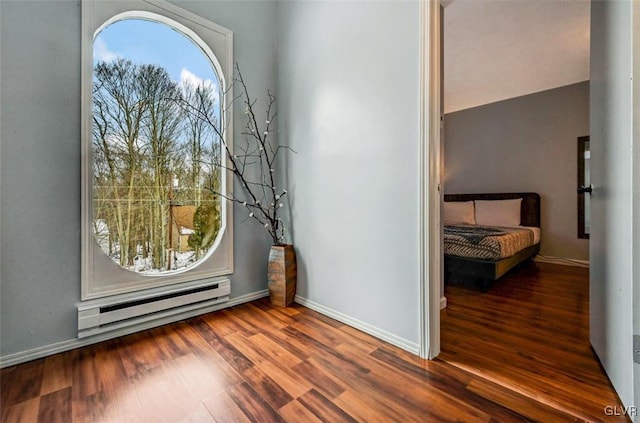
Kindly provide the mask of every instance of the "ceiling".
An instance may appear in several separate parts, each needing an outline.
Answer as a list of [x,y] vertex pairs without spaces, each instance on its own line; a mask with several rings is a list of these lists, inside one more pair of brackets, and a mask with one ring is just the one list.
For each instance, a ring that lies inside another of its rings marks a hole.
[[445,113],[456,111],[588,80],[589,70],[590,0],[452,0],[444,2],[444,91]]

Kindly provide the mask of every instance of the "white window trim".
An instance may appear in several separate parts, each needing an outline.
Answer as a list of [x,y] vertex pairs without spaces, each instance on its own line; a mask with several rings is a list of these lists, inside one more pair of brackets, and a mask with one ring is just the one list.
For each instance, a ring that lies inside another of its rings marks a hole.
[[[222,278],[233,273],[233,206],[222,200],[222,224],[215,251],[200,264],[185,271],[156,277],[145,276],[123,269],[103,253],[95,241],[92,226],[92,118],[93,44],[95,35],[108,24],[127,17],[151,18],[157,21],[168,23],[195,40],[212,61],[220,80],[221,92],[229,98],[234,98],[229,88],[233,77],[233,36],[232,31],[162,0],[132,0],[121,2],[106,2],[98,0],[83,0],[82,4],[81,115],[81,197],[82,201],[81,212],[81,247],[82,259],[81,300],[86,301],[125,293],[132,299],[144,294],[145,290],[156,289],[162,286],[174,288],[177,284],[184,284],[203,279]],[[233,149],[233,122],[230,108],[225,106],[225,99],[221,97],[226,144]],[[233,180],[223,170],[220,178],[228,196],[232,194]]]

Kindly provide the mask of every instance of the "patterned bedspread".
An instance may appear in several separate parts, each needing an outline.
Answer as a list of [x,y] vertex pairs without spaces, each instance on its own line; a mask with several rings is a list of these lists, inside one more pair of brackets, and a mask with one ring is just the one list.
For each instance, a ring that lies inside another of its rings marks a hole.
[[446,225],[444,228],[444,254],[453,256],[491,260],[497,260],[511,256],[524,249],[534,244],[534,235],[531,230],[524,228],[513,228],[459,225]]

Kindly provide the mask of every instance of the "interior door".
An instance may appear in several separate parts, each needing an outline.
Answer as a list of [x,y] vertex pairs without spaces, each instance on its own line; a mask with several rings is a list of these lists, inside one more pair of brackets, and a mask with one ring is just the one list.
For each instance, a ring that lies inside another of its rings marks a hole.
[[593,1],[591,5],[591,26],[590,107],[591,181],[593,188],[590,200],[591,223],[590,244],[590,333],[591,343],[623,403],[627,407],[634,405],[633,375],[633,270],[634,244],[632,232],[633,203],[632,104],[632,1],[608,2]]

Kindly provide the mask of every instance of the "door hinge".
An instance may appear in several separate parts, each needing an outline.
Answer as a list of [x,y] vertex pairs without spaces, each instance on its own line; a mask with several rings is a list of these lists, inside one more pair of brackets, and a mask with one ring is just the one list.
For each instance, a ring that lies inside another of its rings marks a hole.
[[633,359],[634,363],[640,364],[640,335],[633,335]]

